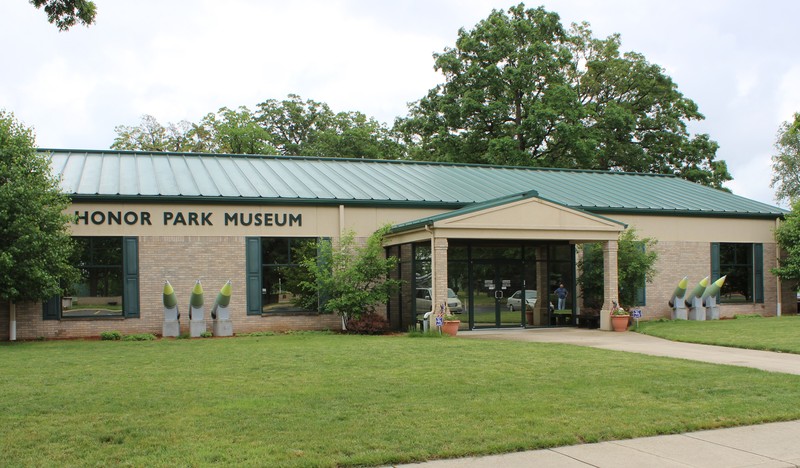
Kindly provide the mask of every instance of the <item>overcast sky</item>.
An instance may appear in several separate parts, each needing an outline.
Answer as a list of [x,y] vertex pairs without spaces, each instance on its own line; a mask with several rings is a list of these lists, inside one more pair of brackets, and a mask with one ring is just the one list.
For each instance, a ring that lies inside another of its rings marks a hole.
[[[161,122],[195,121],[221,107],[255,106],[268,98],[283,99],[290,93],[329,104],[334,111],[359,111],[389,124],[407,112],[407,103],[418,99],[443,78],[434,72],[432,54],[454,44],[459,27],[470,29],[494,9],[505,9],[515,3],[484,0],[323,0],[315,1],[227,0],[97,0],[96,24],[60,33],[28,0],[2,0],[0,7],[0,105],[35,130],[39,147],[106,150],[114,140],[116,125],[138,125],[143,114],[151,114]],[[716,157],[726,160],[735,180],[727,184],[736,194],[776,205],[770,183],[773,146],[779,125],[800,110],[800,52],[797,37],[800,2],[784,0],[742,1],[685,0],[657,1],[627,0],[608,1],[554,0],[525,4],[558,12],[564,25],[587,20],[598,37],[620,32],[623,49],[642,53],[649,61],[663,67],[684,95],[695,101],[707,119],[690,127],[694,133],[707,133],[721,145]]]

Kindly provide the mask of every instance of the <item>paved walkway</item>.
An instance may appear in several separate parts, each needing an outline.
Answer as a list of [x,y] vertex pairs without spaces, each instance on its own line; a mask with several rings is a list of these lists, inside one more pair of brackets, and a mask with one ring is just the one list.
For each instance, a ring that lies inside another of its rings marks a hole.
[[[785,422],[653,437],[560,447],[549,449],[490,456],[435,461],[400,466],[411,467],[417,466],[434,468],[489,467],[552,467],[557,468],[588,467],[701,467],[705,468],[756,467],[762,468],[783,467],[800,467],[800,421]],[[497,339],[560,343],[733,365],[800,375],[800,355],[787,354],[675,342],[631,332],[620,333],[570,328],[560,329],[459,331],[459,337],[470,339]]]
[[800,355],[687,343],[676,342],[633,332],[615,332],[574,328],[553,328],[551,329],[507,329],[458,332],[459,337],[474,339],[493,339],[559,343],[584,346],[693,360],[721,364],[751,367],[769,371],[795,374],[800,375]]

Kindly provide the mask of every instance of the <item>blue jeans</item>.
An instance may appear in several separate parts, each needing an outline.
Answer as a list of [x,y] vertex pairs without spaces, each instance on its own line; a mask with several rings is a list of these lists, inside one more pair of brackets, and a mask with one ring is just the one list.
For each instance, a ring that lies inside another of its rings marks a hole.
[[558,305],[557,310],[564,310],[566,306],[565,307],[566,302],[566,298],[558,298]]

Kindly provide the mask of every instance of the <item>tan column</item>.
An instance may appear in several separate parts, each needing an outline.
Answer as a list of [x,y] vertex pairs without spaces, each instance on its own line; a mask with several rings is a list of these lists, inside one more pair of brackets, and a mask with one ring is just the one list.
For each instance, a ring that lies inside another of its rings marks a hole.
[[433,293],[432,300],[434,305],[434,309],[438,312],[440,306],[447,303],[447,291],[448,279],[447,270],[448,258],[447,256],[448,242],[447,238],[440,238],[434,237],[432,240],[432,266],[433,274],[432,283]]
[[549,325],[548,320],[549,289],[547,279],[547,273],[548,251],[547,247],[540,246],[536,248],[536,280],[537,300],[534,308],[533,325],[540,326],[545,325]]
[[604,275],[604,280],[603,295],[604,299],[600,319],[600,329],[609,331],[612,330],[610,316],[610,312],[613,306],[612,301],[618,301],[618,243],[615,239],[604,242],[603,249]]

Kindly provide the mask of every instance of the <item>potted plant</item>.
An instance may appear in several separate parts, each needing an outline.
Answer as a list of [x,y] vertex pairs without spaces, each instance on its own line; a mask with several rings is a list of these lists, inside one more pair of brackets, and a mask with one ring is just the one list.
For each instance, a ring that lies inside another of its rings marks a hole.
[[629,320],[630,316],[628,312],[621,307],[616,306],[616,303],[610,312],[612,326],[614,331],[623,332],[628,329]]
[[449,310],[443,317],[443,321],[442,332],[451,336],[456,336],[458,330],[460,326],[460,319],[455,315],[449,313]]

